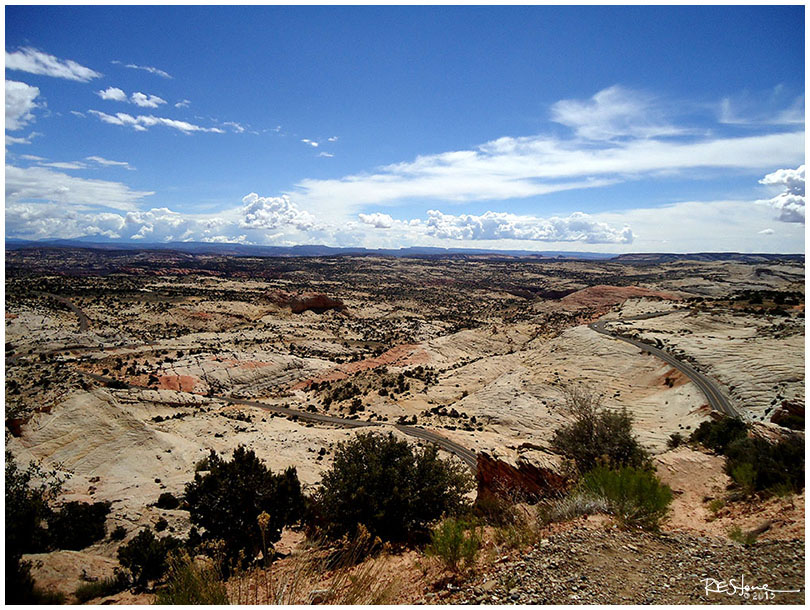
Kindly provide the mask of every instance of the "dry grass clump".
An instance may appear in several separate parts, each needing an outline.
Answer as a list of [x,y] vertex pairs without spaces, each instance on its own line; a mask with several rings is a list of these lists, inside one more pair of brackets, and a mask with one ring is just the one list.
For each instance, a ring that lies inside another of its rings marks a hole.
[[270,604],[329,604],[348,605],[371,604],[377,605],[391,603],[399,589],[397,579],[383,576],[384,561],[388,551],[377,538],[372,540],[367,530],[361,527],[353,540],[344,540],[336,550],[315,542],[310,549],[278,562],[268,569],[257,569],[234,576],[229,583],[229,598],[232,603],[243,605]]
[[593,494],[580,491],[575,491],[569,494],[548,501],[541,505],[538,512],[539,522],[544,525],[572,520],[582,516],[597,514],[604,514],[609,512],[609,506],[606,499]]

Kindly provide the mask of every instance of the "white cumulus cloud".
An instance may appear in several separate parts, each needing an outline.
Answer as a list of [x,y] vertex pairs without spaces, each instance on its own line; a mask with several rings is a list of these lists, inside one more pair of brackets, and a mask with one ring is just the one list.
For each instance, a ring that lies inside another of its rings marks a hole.
[[778,219],[785,222],[800,223],[805,223],[805,165],[803,164],[795,169],[781,169],[766,175],[759,183],[769,186],[780,187],[784,190],[766,202],[780,213]]
[[278,197],[260,197],[255,193],[251,193],[243,198],[242,219],[242,226],[246,228],[271,230],[289,226],[294,227],[299,230],[309,230],[316,226],[315,218],[309,212],[302,210],[285,195]]
[[362,214],[357,215],[362,223],[378,228],[390,228],[393,224],[393,218],[387,214],[377,212],[369,214]]
[[457,215],[445,214],[437,210],[429,210],[427,223],[428,234],[441,238],[459,240],[495,240],[508,239],[550,242],[619,243],[633,243],[633,232],[628,226],[617,229],[582,212],[576,212],[566,217],[557,217],[543,218],[488,211],[481,215]]
[[38,106],[35,101],[40,92],[38,88],[22,82],[6,80],[5,82],[6,106],[5,111],[6,129],[12,131],[20,129],[35,119],[32,110]]
[[12,53],[5,52],[6,69],[17,70],[35,74],[44,75],[82,82],[86,82],[103,75],[74,61],[61,59],[30,47],[26,47]]
[[166,100],[154,95],[149,95],[139,92],[133,92],[130,97],[130,101],[138,106],[145,107],[156,108],[161,104],[167,103]]
[[95,92],[104,100],[110,100],[123,102],[127,102],[127,96],[125,92],[121,89],[116,87],[109,87],[106,89]]

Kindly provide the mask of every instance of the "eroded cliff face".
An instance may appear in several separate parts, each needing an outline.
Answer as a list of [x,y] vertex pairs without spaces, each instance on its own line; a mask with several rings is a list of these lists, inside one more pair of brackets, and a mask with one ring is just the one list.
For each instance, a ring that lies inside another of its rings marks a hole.
[[271,292],[267,296],[268,300],[277,305],[283,307],[289,307],[292,313],[302,313],[309,310],[318,313],[333,309],[341,311],[345,309],[344,303],[339,299],[330,297],[321,293],[305,293],[296,295],[280,290]]
[[522,454],[513,464],[491,456],[486,453],[479,453],[477,476],[479,500],[494,497],[506,498],[519,501],[536,502],[546,497],[552,496],[567,489],[569,482],[563,471],[562,458],[545,453],[538,456],[532,455],[531,459]]

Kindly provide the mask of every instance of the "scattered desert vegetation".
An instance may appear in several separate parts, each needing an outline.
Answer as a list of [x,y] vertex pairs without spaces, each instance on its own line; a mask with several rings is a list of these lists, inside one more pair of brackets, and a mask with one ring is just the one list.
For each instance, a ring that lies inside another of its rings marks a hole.
[[[804,262],[790,259],[581,261],[549,259],[331,257],[270,258],[158,253],[117,253],[43,248],[6,253],[6,562],[7,602],[308,603],[413,603],[457,599],[488,602],[501,565],[526,556],[542,566],[561,565],[579,537],[638,535],[656,550],[672,536],[705,535],[750,552],[803,540],[804,465]],[[587,327],[594,320],[606,320],[612,332],[655,344],[717,382],[740,417],[718,417],[694,382],[666,362]],[[508,602],[519,583],[502,582]]]

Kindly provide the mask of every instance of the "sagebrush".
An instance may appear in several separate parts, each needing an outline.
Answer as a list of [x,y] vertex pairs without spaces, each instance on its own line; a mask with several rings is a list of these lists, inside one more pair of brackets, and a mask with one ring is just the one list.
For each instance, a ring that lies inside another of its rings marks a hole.
[[659,480],[651,470],[628,467],[613,469],[600,466],[587,473],[582,479],[580,485],[583,491],[605,500],[611,512],[624,527],[636,526],[646,529],[657,530],[661,520],[666,514],[673,497],[671,489]]

